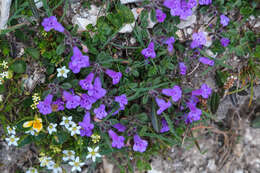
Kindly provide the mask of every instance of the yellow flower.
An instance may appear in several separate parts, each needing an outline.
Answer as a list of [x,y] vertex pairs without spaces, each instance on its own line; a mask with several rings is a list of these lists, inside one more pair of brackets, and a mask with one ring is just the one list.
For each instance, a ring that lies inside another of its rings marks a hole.
[[91,136],[93,144],[94,143],[98,143],[100,141],[101,137],[97,134],[92,134]]
[[42,119],[40,118],[35,117],[35,119],[30,121],[25,122],[23,125],[24,128],[32,127],[36,132],[40,132],[41,131],[43,126],[42,123]]

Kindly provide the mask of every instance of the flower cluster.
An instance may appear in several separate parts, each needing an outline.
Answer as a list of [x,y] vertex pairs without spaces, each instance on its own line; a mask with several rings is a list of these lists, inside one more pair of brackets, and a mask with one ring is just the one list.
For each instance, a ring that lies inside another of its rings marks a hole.
[[19,139],[20,138],[15,136],[16,134],[16,128],[14,127],[7,126],[7,134],[10,135],[7,139],[6,137],[5,139],[7,142],[9,146],[15,145],[13,146],[18,146],[18,143],[17,143]]
[[31,107],[33,110],[37,108],[37,104],[38,105],[40,100],[42,99],[40,98],[38,93],[34,93],[33,97],[32,95],[33,105],[32,103]]
[[0,63],[0,67],[4,68],[3,69],[3,72],[0,73],[0,84],[1,86],[4,82],[4,79],[11,79],[12,77],[12,71],[8,70],[8,62],[7,61],[3,61]]

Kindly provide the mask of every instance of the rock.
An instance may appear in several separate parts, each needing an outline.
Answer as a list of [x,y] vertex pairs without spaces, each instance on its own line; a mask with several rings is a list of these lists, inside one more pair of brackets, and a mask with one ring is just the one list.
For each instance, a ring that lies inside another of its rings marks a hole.
[[107,173],[113,173],[113,171],[114,165],[108,162],[104,156],[102,159],[103,160],[103,164],[104,172]]
[[133,37],[131,37],[130,40],[130,42],[132,45],[136,43],[136,39]]
[[38,9],[42,7],[43,7],[43,2],[40,0],[34,0],[35,4]]
[[183,29],[190,26],[196,22],[196,15],[193,15],[186,18],[188,19],[185,20],[181,20],[181,22],[176,26],[180,29]]
[[145,0],[120,0],[121,4],[135,3],[138,2],[143,2]]
[[156,23],[157,25],[157,21],[153,22],[151,19],[151,11],[148,16],[148,24],[147,28],[153,28]]
[[216,167],[217,169],[215,162],[215,160],[214,159],[210,159],[208,162],[207,168],[211,171],[216,171]]
[[133,23],[129,24],[125,24],[119,31],[119,33],[130,33],[132,32],[135,25],[135,22],[140,14],[142,10],[141,8],[134,8],[131,10],[134,16],[135,20]]
[[[101,11],[99,10],[102,8],[98,7],[94,6],[96,5],[91,5],[91,9],[90,10],[86,9],[80,9],[80,13],[75,15],[72,19],[72,23],[79,26],[78,31],[79,32],[85,31],[87,25],[92,24],[94,26],[96,25],[98,17],[103,16],[104,16],[104,13]],[[76,6],[74,9],[73,7],[73,11],[76,11]]]
[[9,16],[9,14],[11,3],[13,1],[9,0],[1,0],[0,3],[0,31],[1,29],[5,29],[7,28],[7,24],[6,26]]

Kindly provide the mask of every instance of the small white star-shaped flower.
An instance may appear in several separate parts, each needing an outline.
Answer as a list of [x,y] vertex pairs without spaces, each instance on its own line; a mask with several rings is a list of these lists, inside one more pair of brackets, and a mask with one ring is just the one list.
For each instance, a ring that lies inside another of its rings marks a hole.
[[27,173],[38,173],[37,169],[32,167],[30,168],[28,168],[30,169],[25,172]]
[[62,169],[59,164],[56,163],[54,164],[52,169],[53,173],[62,173]]
[[73,123],[71,127],[69,129],[70,133],[71,131],[71,136],[72,136],[76,134],[80,134],[80,131],[81,127],[77,125],[74,123]]
[[72,116],[68,117],[62,117],[62,123],[61,121],[60,125],[63,125],[68,129],[72,123]]
[[67,78],[67,74],[68,74],[70,70],[66,68],[66,66],[61,67],[63,68],[58,68],[57,71],[58,72],[57,77],[62,77]]
[[75,152],[71,150],[64,150],[63,153],[64,157],[63,155],[63,159],[64,161],[73,160],[75,159]]
[[50,161],[52,164],[51,160],[52,162],[51,157],[47,157],[45,156],[40,158],[39,159],[41,168],[42,167],[44,167],[49,165],[50,167]]
[[47,129],[50,135],[51,134],[54,132],[57,132],[56,126],[58,125],[56,124],[50,123]]
[[15,129],[17,129],[15,127],[11,128],[10,126],[7,126],[7,130],[9,135],[12,135],[10,134],[15,135],[16,133]]
[[96,160],[96,157],[100,157],[102,156],[98,153],[99,147],[93,148],[88,147],[89,154],[86,156],[86,159],[92,158],[93,162],[97,161]]
[[83,162],[80,162],[79,157],[76,157],[75,161],[72,161],[68,163],[72,166],[71,172],[72,170],[72,172],[75,171],[80,171],[81,173],[81,166],[85,165],[84,164]]
[[11,135],[11,137],[5,139],[8,143],[9,146],[13,145],[16,146],[18,145],[17,142],[19,139],[19,137],[15,137],[14,135]]

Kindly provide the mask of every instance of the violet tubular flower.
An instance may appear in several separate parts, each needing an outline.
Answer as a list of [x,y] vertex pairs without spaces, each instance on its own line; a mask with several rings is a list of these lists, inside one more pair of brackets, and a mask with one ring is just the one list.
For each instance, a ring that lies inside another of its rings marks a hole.
[[200,117],[202,113],[202,111],[194,106],[195,107],[190,108],[190,111],[187,116],[185,120],[185,123],[188,124],[194,122],[192,121],[196,121],[200,120]]
[[167,89],[163,89],[162,92],[164,95],[171,96],[172,100],[175,102],[176,102],[180,99],[182,95],[182,91],[180,87],[177,85],[176,85],[171,89],[172,88]]
[[133,150],[139,152],[144,152],[146,149],[148,145],[148,142],[145,140],[141,139],[139,135],[135,134],[137,135],[134,135],[134,141]]
[[103,104],[102,103],[99,107],[94,109],[94,113],[95,113],[97,118],[99,119],[103,119],[104,118],[108,115],[105,109],[105,105]]
[[44,18],[42,22],[43,23],[41,23],[44,28],[45,31],[48,32],[52,29],[53,29],[60,32],[64,32],[64,27],[58,22],[56,17],[55,16],[51,16],[48,18]]
[[76,47],[73,47],[73,56],[71,57],[71,61],[69,63],[69,67],[72,71],[74,73],[79,73],[81,68],[88,67],[89,65],[89,57],[82,54],[78,47],[74,46]]
[[146,48],[141,51],[142,55],[144,55],[145,58],[150,58],[148,57],[152,58],[155,58],[156,56],[156,54],[154,50],[154,43],[152,42],[150,42],[147,48]]
[[192,95],[195,96],[199,96],[200,95],[205,99],[206,99],[211,95],[212,91],[213,90],[209,87],[208,86],[207,84],[202,84],[200,89],[199,89],[192,91]]
[[52,109],[55,113],[56,112],[64,110],[64,101],[63,103],[62,99],[58,99],[52,103]]
[[80,85],[82,89],[87,90],[93,89],[93,87],[92,82],[94,77],[94,73],[91,72],[85,79],[79,81],[79,85]]
[[193,33],[192,37],[193,39],[193,40],[190,46],[192,49],[195,48],[199,47],[200,46],[205,45],[207,41],[206,38],[205,34],[203,33],[205,32],[201,32],[197,33]]
[[63,91],[63,96],[66,101],[66,108],[69,109],[73,109],[80,105],[80,100],[81,100],[80,96],[72,94],[66,91]]
[[212,2],[212,0],[199,0],[199,4],[202,5],[210,5]]
[[97,100],[105,96],[106,95],[106,91],[103,87],[102,89],[102,84],[100,78],[98,77],[96,77],[94,82],[93,89],[88,90],[89,97],[90,96],[92,96]]
[[180,62],[179,65],[179,70],[181,75],[186,75],[187,68],[185,64],[186,63]]
[[94,128],[94,124],[91,123],[91,117],[89,112],[86,112],[85,117],[84,115],[83,121],[78,123],[81,128],[80,131],[80,135],[82,136],[86,136],[90,137],[92,135],[92,131]]
[[169,53],[170,51],[170,54],[173,50],[173,44],[175,41],[174,37],[169,37],[168,40],[167,38],[165,42],[164,40],[164,44],[165,44],[169,45],[167,47]]
[[160,23],[164,22],[164,21],[166,17],[166,15],[162,10],[158,9],[156,11],[156,17],[158,22]]
[[160,130],[160,133],[168,132],[170,130],[167,122],[163,117],[162,122],[162,126]]
[[120,132],[124,132],[126,129],[126,127],[120,123],[118,123],[112,126],[115,128]]
[[214,61],[206,57],[200,57],[199,60],[200,62],[207,65],[214,66]]
[[220,43],[221,41],[221,45],[224,47],[227,47],[229,45],[230,41],[228,38],[221,38]]
[[44,115],[46,115],[52,113],[52,109],[51,102],[52,104],[53,95],[50,94],[46,96],[44,100],[45,101],[40,101],[37,105],[37,107],[40,113]]
[[221,16],[220,14],[220,22],[222,25],[224,27],[228,25],[230,20],[228,17],[222,14]]
[[108,132],[110,137],[112,140],[112,147],[120,149],[121,148],[125,146],[124,141],[126,139],[122,136],[118,136],[113,130],[109,130]]
[[128,104],[128,100],[125,94],[121,94],[123,95],[117,96],[115,97],[115,101],[119,103],[120,107],[121,108],[123,108],[120,110],[124,109],[126,104]]
[[80,105],[81,107],[87,110],[90,110],[92,106],[92,104],[96,102],[97,99],[93,97],[86,94],[82,94],[81,96]]
[[164,99],[156,98],[156,102],[159,107],[158,111],[157,109],[157,114],[159,115],[164,111],[170,107],[171,107],[171,102],[170,101],[166,102]]
[[108,76],[112,78],[112,82],[114,86],[115,85],[118,84],[122,76],[122,73],[120,72],[116,72],[112,70],[108,69],[104,72],[108,75]]

